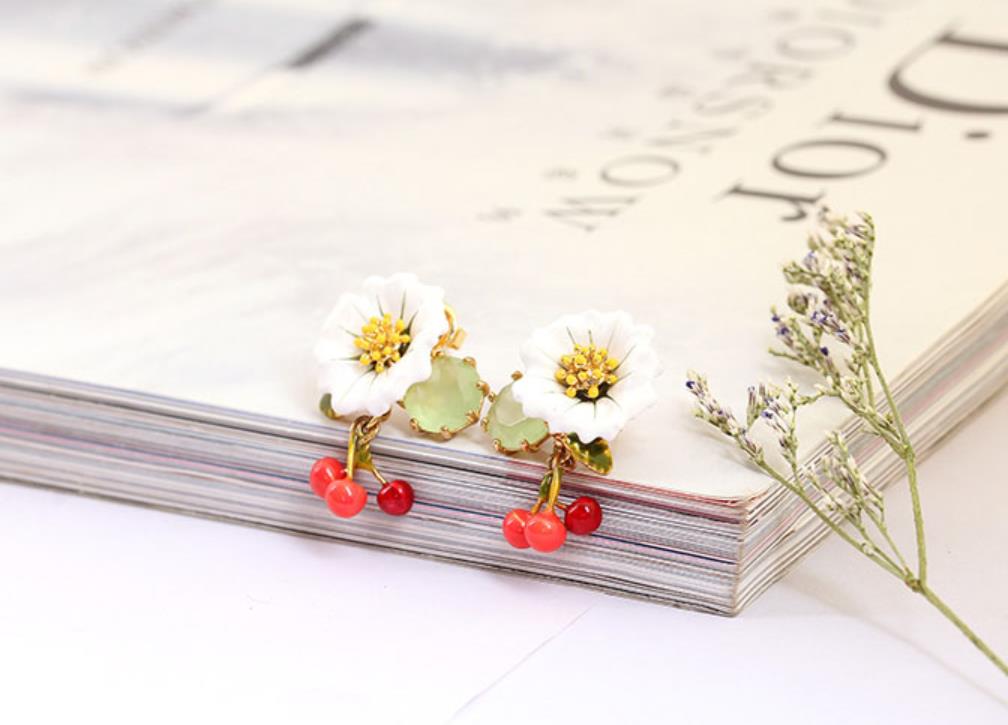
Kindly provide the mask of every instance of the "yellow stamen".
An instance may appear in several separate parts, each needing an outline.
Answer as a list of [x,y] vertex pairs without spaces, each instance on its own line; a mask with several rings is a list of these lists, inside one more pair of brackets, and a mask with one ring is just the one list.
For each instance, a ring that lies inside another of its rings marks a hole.
[[618,382],[619,378],[615,371],[619,364],[618,360],[609,356],[609,351],[605,348],[596,348],[594,344],[584,345],[575,344],[571,353],[561,356],[555,375],[556,380],[564,389],[565,395],[572,398],[578,397],[584,400],[593,401],[605,395],[608,388]]
[[361,328],[360,335],[354,338],[354,346],[363,351],[359,358],[359,364],[371,368],[377,373],[383,372],[399,360],[411,340],[410,335],[405,332],[408,324],[400,318],[393,319],[391,314],[385,312],[381,318],[372,317]]

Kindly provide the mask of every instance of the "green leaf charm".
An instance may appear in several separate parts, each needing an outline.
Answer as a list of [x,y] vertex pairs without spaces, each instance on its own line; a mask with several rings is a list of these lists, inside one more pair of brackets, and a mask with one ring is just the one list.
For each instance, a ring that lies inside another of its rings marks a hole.
[[339,419],[339,417],[331,407],[331,394],[327,393],[321,397],[319,404],[319,410],[327,417],[333,420]]
[[553,471],[547,471],[541,482],[539,490],[539,497],[545,500],[549,497],[550,490],[553,478]]
[[508,384],[496,395],[483,422],[484,428],[494,442],[495,448],[500,452],[511,454],[523,451],[535,450],[550,434],[546,422],[541,419],[526,417],[520,403],[512,396],[512,384]]
[[605,475],[611,471],[613,464],[613,459],[608,441],[600,437],[586,444],[581,441],[575,433],[569,433],[567,437],[572,452],[576,459],[593,471]]
[[486,393],[486,385],[481,382],[473,360],[469,358],[460,358],[439,354],[432,362],[432,374],[427,380],[413,385],[407,390],[402,403],[411,420],[411,424],[416,430],[449,438],[458,432],[478,421]]

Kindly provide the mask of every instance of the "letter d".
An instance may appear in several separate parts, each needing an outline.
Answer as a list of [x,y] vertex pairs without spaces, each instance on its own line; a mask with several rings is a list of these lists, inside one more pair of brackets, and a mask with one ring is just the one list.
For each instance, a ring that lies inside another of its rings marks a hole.
[[[927,107],[945,111],[979,114],[1007,114],[1008,108],[1008,42],[1000,42],[956,35],[953,31],[948,31],[927,45],[915,51],[893,71],[889,78],[889,88],[896,95],[910,102]],[[928,91],[922,84],[910,85],[904,78],[906,71],[923,57],[940,52],[943,65],[951,53],[986,54],[981,58],[977,58],[973,72],[979,77],[989,80],[991,94],[998,93],[1002,98],[992,97],[992,103],[981,104],[973,100],[957,99],[935,91]],[[981,68],[986,63],[989,67]]]

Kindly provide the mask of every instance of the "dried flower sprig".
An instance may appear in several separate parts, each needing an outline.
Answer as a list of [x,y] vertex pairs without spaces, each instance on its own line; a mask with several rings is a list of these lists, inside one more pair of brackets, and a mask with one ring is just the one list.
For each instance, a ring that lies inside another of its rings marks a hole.
[[[751,463],[800,499],[831,530],[887,572],[897,577],[949,619],[995,666],[1008,676],[1008,666],[931,588],[928,582],[926,542],[917,476],[915,451],[879,361],[870,319],[871,273],[876,234],[873,220],[866,213],[851,219],[821,210],[820,232],[809,236],[807,256],[784,265],[783,276],[794,287],[787,297],[787,310],[770,310],[779,346],[769,353],[795,362],[822,377],[811,393],[805,395],[790,379],[783,385],[761,383],[750,388],[744,424],[712,396],[705,376],[690,371],[686,385],[698,401],[694,414],[734,441]],[[829,433],[827,453],[813,464],[800,462],[797,423],[799,411],[825,398],[838,400],[877,436],[903,461],[911,496],[916,545],[916,566],[910,565],[888,530],[882,493],[865,478],[840,431]],[[769,454],[756,439],[757,425],[776,436],[776,449]]]

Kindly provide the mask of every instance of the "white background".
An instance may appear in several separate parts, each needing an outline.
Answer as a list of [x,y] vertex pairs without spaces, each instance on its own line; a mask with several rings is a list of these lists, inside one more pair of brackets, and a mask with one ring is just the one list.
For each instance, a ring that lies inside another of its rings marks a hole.
[[[5,484],[0,491],[0,722],[172,722],[509,723],[565,722],[990,723],[1008,721],[1008,682],[931,608],[834,537],[736,619],[718,618],[555,584]],[[1003,452],[1008,429],[1008,394],[1001,394],[921,467],[933,585],[1003,655],[1008,654],[1008,491]],[[901,488],[888,493],[889,516],[900,532],[909,535],[907,493]]]

